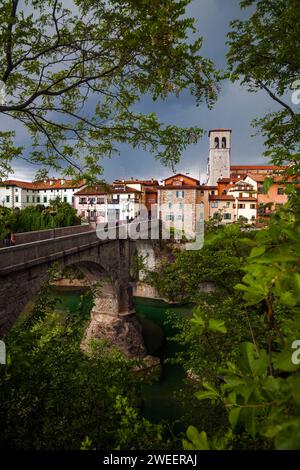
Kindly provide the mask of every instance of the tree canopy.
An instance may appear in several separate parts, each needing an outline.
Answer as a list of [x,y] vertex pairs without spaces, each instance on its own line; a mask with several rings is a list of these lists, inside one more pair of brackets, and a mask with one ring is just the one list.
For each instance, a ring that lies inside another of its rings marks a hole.
[[242,8],[252,7],[252,12],[246,20],[236,20],[231,23],[232,30],[228,35],[229,52],[228,59],[230,76],[233,81],[239,80],[248,87],[248,91],[255,92],[263,90],[279,105],[279,109],[253,122],[264,136],[266,148],[265,155],[278,165],[291,164],[289,174],[300,174],[300,118],[299,107],[296,106],[298,99],[293,101],[293,96],[300,93],[300,5],[298,0],[244,0],[240,2]]
[[143,114],[135,107],[143,94],[155,99],[164,99],[170,94],[178,95],[187,88],[199,103],[203,101],[210,106],[215,101],[217,90],[213,63],[199,55],[203,39],[189,40],[190,33],[195,33],[194,19],[185,17],[185,9],[191,0],[73,0],[66,8],[66,2],[57,0],[25,0],[25,5],[18,0],[4,0],[0,7],[1,22],[0,29],[0,78],[2,85],[0,112],[8,117],[10,122],[19,121],[32,136],[31,152],[24,157],[23,147],[17,147],[15,131],[1,131],[0,176],[9,172],[12,158],[21,157],[35,163],[73,175],[79,172],[87,178],[101,172],[101,158],[111,156],[118,151],[118,144],[127,143],[134,148],[147,149],[165,164],[173,164],[179,161],[180,155],[187,145],[196,142],[203,132],[198,128],[182,128],[161,123],[155,113]]

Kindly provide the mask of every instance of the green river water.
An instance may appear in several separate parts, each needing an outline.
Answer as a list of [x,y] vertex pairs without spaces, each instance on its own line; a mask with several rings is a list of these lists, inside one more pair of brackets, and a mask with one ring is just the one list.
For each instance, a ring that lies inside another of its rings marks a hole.
[[[178,350],[178,346],[167,338],[174,334],[170,325],[165,323],[168,311],[176,313],[186,317],[191,315],[192,305],[171,305],[161,301],[142,298],[134,298],[134,305],[137,313],[142,322],[144,338],[147,349],[149,353],[161,359],[162,369],[161,375],[159,379],[150,384],[143,385],[142,392],[142,400],[141,407],[143,415],[154,423],[160,423],[162,420],[171,424],[180,419],[182,415],[182,401],[176,395],[182,387],[185,377],[184,372],[181,366],[168,363],[168,359],[173,357]],[[67,309],[71,311],[75,311],[79,304],[82,291],[77,291],[63,290],[59,289],[53,293],[57,299],[57,308],[61,310]]]

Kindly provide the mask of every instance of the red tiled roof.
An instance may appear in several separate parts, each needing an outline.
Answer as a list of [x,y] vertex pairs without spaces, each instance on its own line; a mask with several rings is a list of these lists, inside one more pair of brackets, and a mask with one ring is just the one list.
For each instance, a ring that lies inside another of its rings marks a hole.
[[176,174],[162,180],[164,181],[178,177],[183,177],[189,179],[190,179],[198,183],[199,183],[199,180],[192,177],[188,175],[179,173],[177,174]]
[[[295,178],[291,177],[287,177],[283,175],[265,175],[261,174],[257,175],[253,174],[249,174],[246,176],[257,182],[264,182],[267,178],[271,178],[273,179],[275,184],[286,184],[295,181]],[[246,178],[245,176],[244,180]]]
[[250,170],[282,170],[288,167],[284,166],[266,165],[231,165],[230,167],[231,171],[244,170],[246,171],[247,169]]
[[116,185],[123,183],[126,184],[142,184],[146,186],[150,186],[153,185],[157,186],[159,185],[158,180],[151,179],[149,180],[142,180],[134,179],[131,179],[127,180],[116,180],[111,184]]
[[102,185],[95,185],[93,186],[84,188],[74,194],[74,195],[79,196],[87,196],[102,195],[111,194],[136,193],[140,194],[142,192],[138,190],[124,185],[124,189],[117,189],[112,186],[109,186],[105,187]]
[[244,201],[253,202],[257,202],[257,199],[253,197],[240,197],[236,199],[239,201]]
[[229,183],[234,183],[241,180],[243,178],[235,176],[232,175],[230,178],[222,178],[217,181],[218,185],[220,183],[226,183],[231,184]]
[[195,190],[200,186],[186,185],[179,185],[181,186],[175,185],[169,185],[165,186],[159,186],[159,188],[157,189],[164,190],[178,190],[178,191],[191,189]]
[[16,186],[22,189],[40,190],[45,189],[58,189],[75,188],[79,188],[85,185],[85,181],[76,182],[76,183],[72,180],[67,180],[62,178],[58,179],[51,178],[51,179],[43,181],[29,182],[14,180],[13,179],[0,182],[0,186]]
[[235,200],[233,196],[227,195],[210,195],[209,198],[209,200],[222,200],[233,201]]

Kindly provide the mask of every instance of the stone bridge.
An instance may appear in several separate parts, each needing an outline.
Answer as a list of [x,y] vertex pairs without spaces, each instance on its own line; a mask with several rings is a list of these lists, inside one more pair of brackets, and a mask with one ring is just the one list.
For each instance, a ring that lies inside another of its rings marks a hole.
[[[95,300],[95,306],[92,312],[92,321],[90,327],[90,335],[98,337],[93,328],[93,319],[102,315],[101,322],[104,314],[110,316],[120,334],[120,325],[126,330],[128,336],[138,328],[132,302],[132,288],[130,282],[130,272],[134,255],[142,247],[148,246],[151,251],[153,240],[133,240],[129,238],[100,240],[97,235],[95,229],[81,229],[76,233],[65,235],[58,234],[55,238],[42,239],[41,232],[36,232],[35,241],[24,243],[11,247],[0,249],[0,335],[3,336],[15,322],[30,299],[39,292],[40,288],[47,279],[49,268],[54,265],[61,271],[68,266],[76,266],[91,282],[106,279],[106,286]],[[128,353],[128,355],[144,355],[143,350],[140,354]],[[121,322],[121,318],[126,319],[127,323]],[[107,285],[107,279],[110,279],[110,286]]]

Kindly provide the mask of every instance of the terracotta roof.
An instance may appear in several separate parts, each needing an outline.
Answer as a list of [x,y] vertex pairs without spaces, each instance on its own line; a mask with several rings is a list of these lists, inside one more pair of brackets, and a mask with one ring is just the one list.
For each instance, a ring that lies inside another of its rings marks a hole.
[[74,195],[79,196],[85,196],[104,195],[111,194],[136,193],[140,194],[142,192],[133,188],[129,188],[128,186],[124,186],[124,189],[116,189],[112,186],[106,188],[101,185],[95,185],[91,187],[89,187],[83,188],[83,189],[74,193]]
[[176,174],[162,180],[163,181],[164,181],[178,177],[182,177],[193,180],[194,181],[198,183],[199,183],[199,180],[192,177],[188,175],[180,173],[179,173],[177,174]]
[[79,188],[84,186],[85,182],[81,181],[76,183],[72,180],[67,180],[63,178],[57,179],[52,178],[44,181],[28,182],[13,180],[8,180],[0,182],[0,186],[16,186],[23,189],[39,190],[46,189],[58,189],[75,188]]
[[164,190],[178,190],[178,191],[191,189],[195,190],[200,186],[186,185],[179,185],[181,186],[175,185],[169,185],[165,186],[159,186],[159,188],[157,189]]
[[159,185],[158,180],[156,180],[152,179],[148,180],[131,179],[127,180],[116,180],[111,184],[115,185],[123,183],[126,184],[142,184],[146,186],[150,186],[153,185],[157,186]]
[[265,170],[282,170],[288,167],[284,166],[266,165],[231,165],[230,167],[231,171],[234,170],[234,171],[241,170]]
[[220,183],[226,183],[231,184],[229,183],[234,183],[242,179],[242,177],[238,177],[233,175],[229,178],[222,178],[217,181],[218,185]]
[[240,197],[236,199],[239,201],[244,201],[253,202],[257,202],[257,199],[253,197]]
[[209,198],[209,200],[220,200],[229,201],[233,201],[235,200],[233,196],[227,195],[210,195]]
[[261,174],[257,175],[249,174],[246,176],[257,182],[263,182],[268,178],[273,178],[275,184],[286,184],[295,181],[295,178],[289,177],[285,177],[283,174],[282,176],[278,175],[271,175],[269,176]]
[[16,186],[23,189],[33,189],[33,183],[20,181],[16,180],[5,180],[7,181],[2,181],[0,182],[0,186]]

